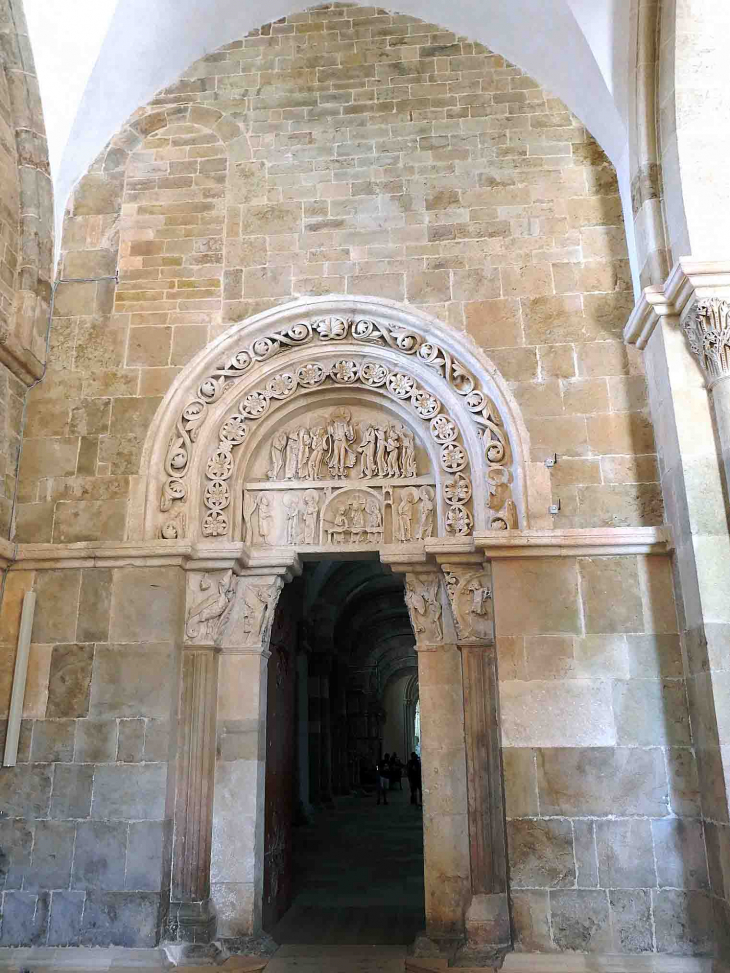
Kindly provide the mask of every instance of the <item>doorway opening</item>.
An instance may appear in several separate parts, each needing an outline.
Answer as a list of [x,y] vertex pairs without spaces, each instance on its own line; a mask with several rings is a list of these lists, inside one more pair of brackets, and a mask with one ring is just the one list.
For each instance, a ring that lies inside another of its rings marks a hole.
[[[418,676],[415,643],[406,607],[402,582],[376,559],[307,561],[302,577],[285,587],[276,610],[268,666],[263,917],[263,927],[279,944],[394,945],[410,943],[425,926],[422,815],[419,791],[411,792],[407,769],[410,753],[420,751]],[[383,801],[378,804],[377,779],[385,754],[393,757]]]

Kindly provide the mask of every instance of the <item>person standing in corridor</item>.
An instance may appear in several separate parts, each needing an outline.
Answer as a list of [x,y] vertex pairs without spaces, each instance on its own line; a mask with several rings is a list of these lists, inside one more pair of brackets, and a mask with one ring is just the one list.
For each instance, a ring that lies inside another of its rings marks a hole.
[[422,794],[421,760],[415,752],[411,752],[410,758],[406,766],[410,790],[410,803],[413,805],[422,806],[423,799]]
[[377,765],[376,771],[377,777],[377,804],[380,805],[382,796],[384,805],[388,804],[387,796],[390,782],[390,769],[389,754],[385,753]]

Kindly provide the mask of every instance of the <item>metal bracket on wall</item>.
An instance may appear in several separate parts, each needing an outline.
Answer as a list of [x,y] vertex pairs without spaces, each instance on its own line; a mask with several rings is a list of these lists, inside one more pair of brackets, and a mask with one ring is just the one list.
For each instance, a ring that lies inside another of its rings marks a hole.
[[560,499],[558,499],[556,504],[555,502],[549,506],[549,512],[551,515],[555,515],[559,513],[561,508]]
[[552,468],[557,464],[558,458],[556,453],[552,453],[554,454],[550,457],[546,458],[544,462],[545,466],[549,469]]

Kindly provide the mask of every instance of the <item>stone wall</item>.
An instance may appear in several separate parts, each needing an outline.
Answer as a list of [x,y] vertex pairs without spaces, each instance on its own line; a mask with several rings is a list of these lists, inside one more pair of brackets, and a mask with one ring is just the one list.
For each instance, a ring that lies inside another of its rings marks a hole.
[[53,242],[52,197],[44,123],[33,61],[21,0],[6,0],[0,7],[0,538],[10,538],[12,507],[16,484],[16,467],[21,434],[23,401],[27,385],[40,376],[45,355],[45,343],[48,321]]
[[[178,657],[172,648],[182,640],[184,573],[177,568],[129,568],[10,572],[0,622],[1,629],[16,639],[23,591],[34,587],[38,595],[17,767],[0,769],[0,845],[3,853],[0,881],[3,891],[0,945],[155,945],[162,908],[170,897],[160,891],[169,886],[171,823],[166,801],[170,725],[177,709]],[[7,711],[14,653],[3,653],[1,679],[3,712]]]
[[481,344],[511,384],[531,433],[533,460],[561,454],[553,473],[554,498],[563,504],[555,526],[655,525],[663,519],[641,363],[621,342],[621,329],[633,301],[615,173],[596,143],[566,108],[503,58],[437,27],[372,8],[332,6],[289,17],[206,57],[138,113],[96,162],[71,199],[62,246],[64,276],[97,276],[120,268],[120,285],[68,284],[59,290],[53,333],[52,372],[32,395],[32,419],[24,452],[18,540],[56,542],[122,538],[130,479],[139,472],[141,443],[162,396],[185,363],[225,327],[263,309],[302,295],[336,292],[382,296],[420,306]]
[[517,948],[533,952],[565,949],[625,953],[663,952],[674,953],[712,952],[712,918],[704,837],[669,559],[664,556],[495,560],[493,567],[513,920]]

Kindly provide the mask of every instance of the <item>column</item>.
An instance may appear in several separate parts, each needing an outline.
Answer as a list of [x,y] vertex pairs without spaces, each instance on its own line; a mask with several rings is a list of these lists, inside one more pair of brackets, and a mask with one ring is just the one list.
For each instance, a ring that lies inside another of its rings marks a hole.
[[218,690],[218,758],[215,769],[211,860],[211,894],[217,917],[217,935],[224,937],[256,936],[260,933],[263,891],[265,770],[267,683],[270,636],[277,602],[284,583],[291,578],[291,572],[284,568],[269,568],[265,570],[244,569],[231,583],[232,593],[213,638],[220,650]]
[[218,650],[212,645],[187,644],[183,647],[179,698],[171,900],[166,933],[170,939],[187,943],[208,943],[215,937],[215,914],[210,897],[210,862],[212,833],[213,787],[216,752],[216,727],[218,664]]
[[425,566],[423,571],[410,566],[405,576],[406,600],[416,640],[421,707],[425,892],[426,920],[426,937],[442,947],[463,941],[465,933],[465,917],[472,898],[471,881],[467,772],[464,742],[464,710],[461,659],[450,620],[442,576],[435,567]]
[[497,958],[511,943],[508,895],[506,829],[499,729],[498,692],[492,599],[491,571],[476,554],[466,554],[441,562],[462,664],[463,695],[471,887],[471,898],[465,918],[467,946],[460,954],[484,961]]

